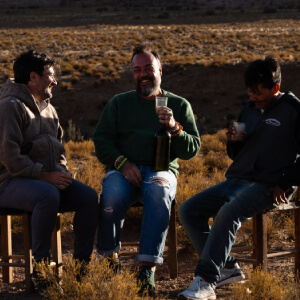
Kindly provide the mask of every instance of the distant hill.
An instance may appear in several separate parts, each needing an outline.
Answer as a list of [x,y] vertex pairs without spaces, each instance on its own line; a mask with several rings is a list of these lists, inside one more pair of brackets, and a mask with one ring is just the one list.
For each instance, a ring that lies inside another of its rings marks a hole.
[[[257,6],[258,7],[265,7],[267,6],[277,8],[297,8],[300,6],[298,0],[244,0],[179,0],[175,1],[163,0],[152,0],[150,7],[165,7],[170,9],[193,8],[191,9],[207,7],[222,9],[230,7],[235,8],[244,8]],[[125,0],[50,0],[0,0],[0,7],[5,8],[29,8],[61,6],[101,7],[107,7],[111,6],[122,7],[144,7],[149,8],[149,1]]]

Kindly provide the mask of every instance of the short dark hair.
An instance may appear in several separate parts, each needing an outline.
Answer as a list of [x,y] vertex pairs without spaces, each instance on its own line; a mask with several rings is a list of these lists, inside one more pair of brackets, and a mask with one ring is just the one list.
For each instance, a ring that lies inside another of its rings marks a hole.
[[45,67],[46,66],[52,67],[56,64],[54,60],[52,60],[49,56],[44,53],[40,53],[36,51],[32,50],[27,51],[29,52],[24,52],[19,55],[16,59],[13,66],[14,76],[15,82],[18,83],[26,84],[29,82],[30,78],[30,74],[31,72],[35,72],[42,77]]
[[149,53],[149,52],[153,54],[156,59],[157,59],[159,63],[161,63],[159,53],[152,49],[150,42],[144,42],[139,44],[134,47],[133,52],[131,59],[131,63],[135,55],[143,53]]
[[249,64],[245,72],[244,77],[246,87],[250,88],[251,90],[256,91],[259,84],[261,84],[263,88],[272,89],[276,83],[280,85],[281,81],[281,71],[280,66],[276,58],[268,56],[264,59],[260,59],[256,60]]

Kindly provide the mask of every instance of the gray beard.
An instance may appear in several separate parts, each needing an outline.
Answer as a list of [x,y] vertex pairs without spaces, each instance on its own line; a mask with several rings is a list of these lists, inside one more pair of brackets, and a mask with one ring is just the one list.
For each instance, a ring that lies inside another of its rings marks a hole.
[[139,83],[137,84],[136,89],[137,93],[142,96],[146,97],[150,97],[154,95],[155,91],[156,91],[160,88],[161,80],[155,80],[153,81],[153,85],[152,87],[148,87],[142,88],[140,87]]
[[136,89],[138,94],[142,96],[149,97],[153,95],[154,91],[154,87],[141,88],[139,85]]

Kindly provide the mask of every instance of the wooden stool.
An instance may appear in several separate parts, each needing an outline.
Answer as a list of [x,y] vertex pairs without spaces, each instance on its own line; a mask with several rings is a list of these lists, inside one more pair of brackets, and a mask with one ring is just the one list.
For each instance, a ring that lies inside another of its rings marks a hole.
[[[33,271],[32,243],[31,222],[31,213],[22,210],[10,208],[0,208],[1,234],[2,260],[0,262],[0,266],[2,267],[3,283],[12,283],[13,280],[12,267],[20,267],[25,268],[25,276],[26,292],[30,293],[33,289],[33,285],[31,279],[31,275]],[[24,255],[13,255],[12,242],[12,238],[11,217],[16,215],[22,216],[23,221]],[[51,247],[52,255],[52,259],[56,264],[56,270],[58,275],[61,276],[62,266],[61,237],[60,226],[60,216],[58,213],[56,224],[52,236],[52,243]],[[13,262],[13,259],[18,260],[24,259],[24,262]]]
[[[268,258],[285,257],[295,256],[295,274],[297,275],[300,269],[300,214],[299,199],[300,193],[298,188],[289,199],[289,203],[280,205],[279,207],[266,212],[261,213],[253,217],[253,246],[232,247],[232,253],[252,250],[252,257],[235,257],[238,261],[250,264],[253,264],[253,268],[260,266],[263,271],[267,271]],[[294,249],[283,250],[275,252],[268,253],[267,244],[267,213],[270,212],[283,211],[287,210],[294,210],[295,234],[295,245]]]
[[[176,200],[175,198],[172,202],[171,207],[171,212],[169,224],[167,240],[166,245],[168,248],[167,252],[168,260],[168,265],[170,273],[170,279],[174,279],[178,277],[178,271],[177,248],[177,242],[176,219]],[[132,246],[139,247],[139,242],[122,242],[122,248],[125,248],[127,246]],[[126,252],[121,250],[120,256],[133,256],[138,254],[138,248],[137,251],[133,252]],[[140,203],[138,203],[132,206],[133,207],[139,207],[144,206]]]

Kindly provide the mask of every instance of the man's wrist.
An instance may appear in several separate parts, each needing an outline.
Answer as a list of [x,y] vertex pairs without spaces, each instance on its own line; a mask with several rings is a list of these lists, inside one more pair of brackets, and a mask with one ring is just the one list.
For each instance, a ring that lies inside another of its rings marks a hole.
[[122,155],[118,157],[115,162],[114,165],[116,169],[117,170],[119,171],[125,163],[127,160],[127,158],[123,155]]
[[178,122],[176,122],[174,127],[172,127],[169,131],[171,135],[171,137],[176,137],[181,132],[183,128],[181,124]]

